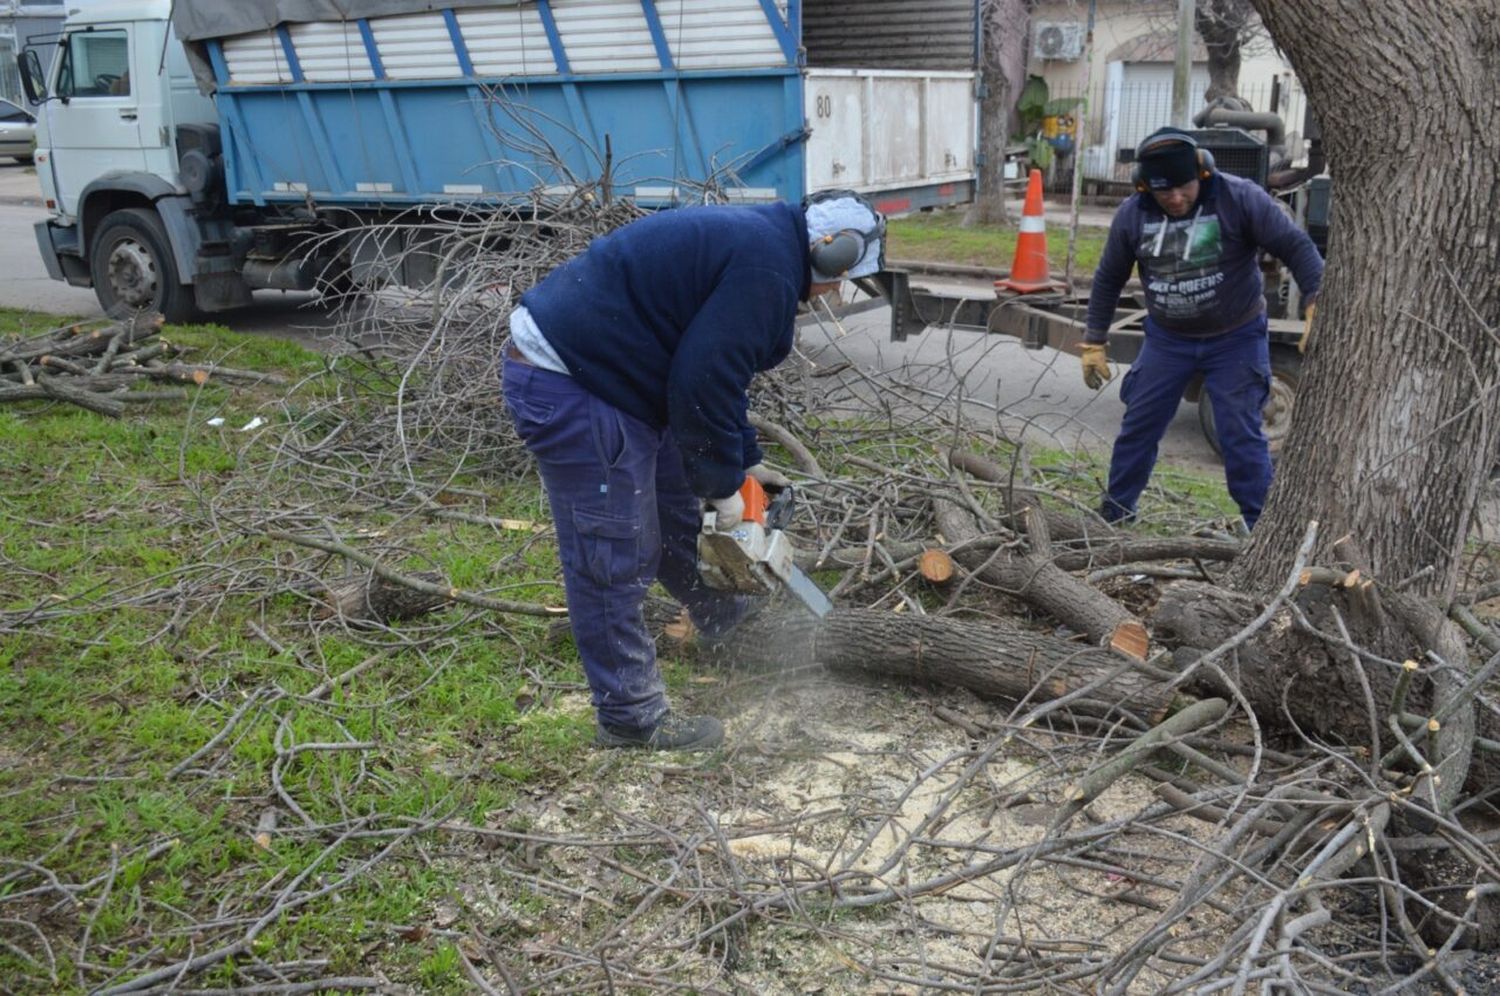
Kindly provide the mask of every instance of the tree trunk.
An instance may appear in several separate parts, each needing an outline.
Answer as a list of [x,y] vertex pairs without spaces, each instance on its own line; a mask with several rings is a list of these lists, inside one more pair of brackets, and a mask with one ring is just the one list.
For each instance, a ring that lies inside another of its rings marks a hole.
[[1250,23],[1253,13],[1249,0],[1198,0],[1195,9],[1195,27],[1206,48],[1209,83],[1204,100],[1210,104],[1219,98],[1238,98],[1238,80],[1241,64],[1241,48],[1244,34]]
[[[1268,722],[1286,716],[1298,730],[1333,743],[1358,745],[1383,758],[1399,745],[1387,724],[1396,704],[1399,671],[1355,655],[1276,619],[1217,664],[1231,675],[1257,715]],[[1460,682],[1466,652],[1462,639],[1426,600],[1394,594],[1375,601],[1340,583],[1326,583],[1326,572],[1309,572],[1314,576],[1296,595],[1297,606],[1322,633],[1338,633],[1339,621],[1384,643],[1401,644],[1420,656],[1417,645],[1428,645],[1444,660],[1458,662],[1458,667],[1439,667],[1423,660],[1405,695],[1402,713],[1424,719],[1438,711]],[[1177,582],[1165,589],[1150,620],[1154,638],[1175,650],[1177,666],[1182,669],[1236,635],[1262,611],[1261,603],[1225,589],[1194,582]],[[1432,742],[1421,728],[1407,734],[1440,773],[1435,808],[1445,809],[1464,786],[1475,792],[1500,786],[1500,757],[1489,753],[1470,754],[1475,733],[1489,740],[1500,740],[1500,718],[1488,709],[1454,709]],[[1210,671],[1199,671],[1187,688],[1198,694],[1221,695],[1227,690]],[[1403,756],[1385,767],[1411,768]]]
[[1005,223],[1010,221],[1006,207],[1003,174],[1006,147],[1013,129],[1013,114],[1024,82],[1028,31],[1029,7],[1027,0],[985,0],[981,12],[982,26],[981,71],[986,89],[980,108],[981,153],[984,164],[979,168],[977,194],[967,219],[970,223]]
[[1144,672],[1123,656],[1011,626],[870,610],[839,608],[820,621],[804,611],[764,612],[737,628],[733,645],[725,650],[735,663],[766,668],[811,664],[965,688],[983,696],[1037,702],[1053,700],[1096,684],[1070,703],[1070,707],[1123,708],[1148,725],[1158,722],[1173,698],[1165,683]]
[[1492,0],[1253,0],[1263,19],[1295,68],[1321,123],[1334,178],[1332,249],[1290,433],[1266,510],[1232,576],[1240,590],[1266,592],[1281,584],[1309,519],[1321,522],[1322,556],[1334,540],[1351,533],[1368,568],[1386,584],[1412,579],[1409,591],[1427,594],[1446,604],[1456,590],[1463,547],[1500,438],[1500,216],[1495,207],[1500,159],[1500,22]]

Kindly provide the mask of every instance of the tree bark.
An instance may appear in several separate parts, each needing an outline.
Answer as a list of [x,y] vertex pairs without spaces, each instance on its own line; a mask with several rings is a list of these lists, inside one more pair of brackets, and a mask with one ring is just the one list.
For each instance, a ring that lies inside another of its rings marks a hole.
[[1159,721],[1173,698],[1163,682],[1135,667],[1129,659],[1113,653],[1010,626],[842,607],[819,621],[806,612],[765,612],[745,622],[735,633],[734,645],[726,650],[737,664],[768,668],[809,664],[965,688],[982,696],[1039,702],[1053,700],[1097,684],[1069,705],[1123,708],[1149,725]]
[[1253,0],[1264,21],[1293,64],[1320,121],[1335,182],[1330,259],[1311,337],[1297,409],[1267,507],[1232,577],[1243,591],[1268,591],[1284,577],[1308,520],[1318,520],[1328,541],[1352,533],[1374,575],[1389,584],[1413,577],[1410,589],[1449,603],[1456,590],[1463,548],[1500,436],[1500,214],[1495,208],[1500,162],[1500,23],[1491,0]]
[[[1371,758],[1385,757],[1399,744],[1386,724],[1395,702],[1400,672],[1298,629],[1279,617],[1220,665],[1230,673],[1258,716],[1284,726],[1286,716],[1300,731],[1332,742],[1366,747]],[[1405,643],[1415,654],[1420,643],[1429,645],[1451,666],[1438,668],[1429,660],[1419,661],[1420,673],[1410,684],[1402,711],[1425,719],[1444,707],[1467,673],[1463,640],[1427,601],[1398,594],[1383,594],[1379,608],[1354,589],[1313,579],[1296,596],[1297,607],[1322,632],[1338,636],[1340,623],[1388,643]],[[1173,649],[1180,669],[1237,635],[1263,608],[1258,601],[1225,589],[1196,582],[1177,582],[1165,589],[1151,617],[1151,629],[1158,642]],[[1430,808],[1446,809],[1464,786],[1476,791],[1500,786],[1500,759],[1489,753],[1471,753],[1474,734],[1500,742],[1500,718],[1488,709],[1454,709],[1433,743],[1421,729],[1408,734],[1441,775]],[[1225,688],[1209,673],[1199,673],[1188,688],[1198,694],[1224,694]],[[1387,767],[1411,767],[1400,757]]]
[[970,223],[1005,224],[1010,221],[1006,205],[1003,178],[1005,150],[1014,126],[1013,115],[1025,76],[1025,44],[1028,37],[1029,0],[985,0],[981,8],[982,40],[981,70],[986,92],[980,107],[981,152],[983,163],[979,170],[977,195],[967,218]]

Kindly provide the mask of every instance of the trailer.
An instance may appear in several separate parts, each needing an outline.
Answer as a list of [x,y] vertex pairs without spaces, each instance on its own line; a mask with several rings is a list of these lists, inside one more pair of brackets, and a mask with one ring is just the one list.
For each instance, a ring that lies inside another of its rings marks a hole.
[[245,304],[254,288],[308,289],[319,274],[377,264],[352,258],[337,233],[405,212],[533,210],[607,177],[610,193],[655,210],[709,199],[746,203],[800,199],[813,190],[856,189],[891,214],[972,200],[976,182],[978,0],[939,0],[918,6],[892,0],[170,0],[118,0],[76,9],[65,23],[50,74],[34,54],[21,62],[29,97],[41,107],[37,167],[51,217],[36,228],[39,247],[53,277],[94,288],[107,311],[155,308],[173,318]]
[[[1019,294],[992,286],[992,282],[974,270],[958,271],[952,268],[890,268],[877,276],[881,296],[891,304],[890,332],[892,341],[902,341],[933,328],[956,329],[1015,337],[1027,349],[1047,348],[1081,356],[1088,297],[1062,293]],[[1277,318],[1269,319],[1272,382],[1262,421],[1273,454],[1278,452],[1289,429],[1293,405],[1301,377],[1302,355],[1298,348],[1303,329],[1302,322]],[[1145,307],[1138,294],[1128,291],[1122,294],[1105,350],[1112,363],[1129,366],[1140,353],[1144,340]],[[1220,452],[1211,403],[1198,377],[1185,390],[1183,399],[1196,404],[1201,429],[1215,452]]]

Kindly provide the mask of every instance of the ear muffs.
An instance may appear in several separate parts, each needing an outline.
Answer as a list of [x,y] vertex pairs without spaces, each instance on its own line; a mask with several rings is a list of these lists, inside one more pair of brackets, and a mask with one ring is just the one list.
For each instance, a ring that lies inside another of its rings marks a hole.
[[[1206,180],[1213,176],[1216,170],[1215,160],[1211,152],[1198,146],[1196,141],[1189,135],[1172,135],[1168,141],[1186,143],[1195,149],[1198,169],[1198,180]],[[1141,151],[1154,145],[1162,144],[1162,138],[1154,134],[1143,141],[1137,150],[1135,163],[1132,169],[1131,178],[1132,185],[1137,192],[1147,193],[1151,190],[1144,176],[1140,161]]]
[[863,257],[868,241],[863,233],[850,229],[845,229],[813,242],[809,248],[809,257],[812,268],[819,273],[832,276],[844,273],[856,264]]
[[871,245],[879,243],[879,268],[884,269],[885,234],[886,224],[885,218],[864,195],[843,188],[815,192],[804,199],[803,210],[820,202],[848,198],[856,200],[867,209],[874,220],[873,228],[868,232],[852,228],[843,229],[813,240],[809,246],[809,261],[812,269],[818,274],[833,276],[842,275],[861,261]]

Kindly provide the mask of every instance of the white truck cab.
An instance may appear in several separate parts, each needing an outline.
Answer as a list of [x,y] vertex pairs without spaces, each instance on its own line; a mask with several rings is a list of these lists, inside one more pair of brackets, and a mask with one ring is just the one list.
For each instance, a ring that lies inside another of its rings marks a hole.
[[192,205],[178,179],[177,131],[184,125],[215,125],[217,116],[211,99],[199,92],[182,46],[171,36],[170,0],[120,0],[71,11],[48,76],[39,80],[40,59],[23,61],[23,78],[38,109],[36,169],[51,218],[37,226],[38,243],[52,276],[80,286],[94,285],[107,311],[157,306],[177,319],[191,311],[192,258],[184,250],[199,243],[185,215]]

